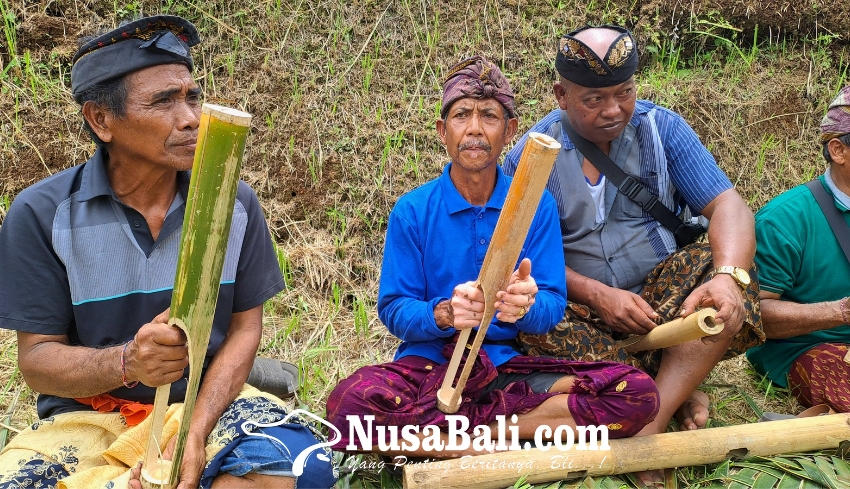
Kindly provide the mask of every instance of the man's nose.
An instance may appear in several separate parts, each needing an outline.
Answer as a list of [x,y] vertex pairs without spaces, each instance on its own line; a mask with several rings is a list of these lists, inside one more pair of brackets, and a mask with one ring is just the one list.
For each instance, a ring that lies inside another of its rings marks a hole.
[[617,117],[620,113],[621,109],[617,101],[612,98],[606,101],[601,112],[602,116],[609,119],[613,119]]
[[482,127],[482,120],[480,114],[473,113],[469,119],[469,124],[467,129],[467,133],[471,135],[479,135],[483,133]]
[[199,127],[201,111],[200,104],[190,102],[185,100],[177,104],[178,128],[182,130],[195,130]]

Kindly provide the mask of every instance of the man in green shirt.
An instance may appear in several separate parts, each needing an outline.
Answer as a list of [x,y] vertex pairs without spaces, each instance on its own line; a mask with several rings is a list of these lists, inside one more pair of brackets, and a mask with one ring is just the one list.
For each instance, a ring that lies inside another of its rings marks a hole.
[[[837,412],[850,412],[850,296],[850,264],[810,190],[801,185],[784,192],[769,203],[756,214],[757,250],[755,260],[759,268],[761,309],[764,331],[768,339],[764,344],[749,350],[746,355],[756,369],[778,385],[790,388],[793,395],[806,407],[825,403]],[[824,156],[829,165],[819,180],[840,211],[846,224],[850,227],[850,86],[842,89],[830,106],[820,128]]]

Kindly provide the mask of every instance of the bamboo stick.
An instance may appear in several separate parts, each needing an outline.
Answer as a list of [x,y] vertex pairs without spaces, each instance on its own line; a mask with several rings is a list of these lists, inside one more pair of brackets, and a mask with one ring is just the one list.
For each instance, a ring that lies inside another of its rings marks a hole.
[[474,341],[468,352],[467,359],[455,386],[453,387],[455,377],[472,329],[463,329],[459,336],[442,385],[437,394],[438,409],[446,413],[456,413],[460,406],[461,396],[491,321],[495,314],[496,294],[506,287],[521,251],[561,145],[547,134],[531,133],[522,154],[492,237],[476,284],[484,293],[485,310]]
[[716,310],[712,308],[706,308],[695,312],[683,318],[679,318],[657,326],[648,334],[623,340],[620,344],[627,352],[634,352],[657,349],[661,349],[720,333],[724,328],[723,324],[715,322]]
[[609,441],[610,450],[560,450],[554,447],[546,451],[535,449],[504,452],[429,463],[405,465],[403,479],[404,487],[411,489],[492,489],[511,486],[523,476],[527,476],[526,483],[535,484],[588,476],[600,476],[659,469],[716,463],[724,460],[835,448],[843,441],[850,439],[850,413],[757,423],[717,428],[675,432],[613,440]]
[[171,488],[177,481],[192,413],[194,408],[214,317],[236,195],[240,168],[250,126],[251,115],[237,110],[210,104],[203,104],[197,143],[187,201],[171,306],[169,323],[183,330],[187,337],[189,348],[189,375],[183,411],[173,456],[170,462],[161,460],[163,422],[170,392],[170,384],[157,387],[152,423],[142,473],[142,485],[147,488]]

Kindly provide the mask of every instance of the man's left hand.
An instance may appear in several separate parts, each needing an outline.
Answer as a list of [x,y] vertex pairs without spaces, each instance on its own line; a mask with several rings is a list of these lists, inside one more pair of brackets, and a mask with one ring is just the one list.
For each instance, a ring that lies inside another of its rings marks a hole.
[[[205,448],[205,439],[201,437],[194,435],[190,429],[187,435],[183,458],[179,475],[179,483],[176,489],[194,489],[199,487],[202,473],[206,463]],[[170,451],[173,453],[176,440],[176,436],[172,440],[166,452]],[[172,458],[173,454],[167,457]]]
[[724,326],[723,332],[717,335],[704,338],[703,342],[714,342],[730,338],[738,333],[742,327],[745,315],[744,298],[741,288],[729,274],[718,274],[710,280],[704,283],[693,291],[682,304],[680,315],[684,317],[694,312],[697,307],[714,307],[718,312],[715,319],[718,323],[722,322]]
[[[203,470],[206,464],[205,445],[205,440],[201,439],[198,442],[198,437],[192,435],[191,430],[187,435],[177,489],[194,489],[200,486],[200,479]],[[141,480],[141,471],[142,463],[131,469],[131,478],[129,484],[129,489],[142,489]],[[176,436],[171,439],[162,455],[164,460],[172,460],[177,438]]]
[[534,304],[538,288],[534,279],[531,275],[531,262],[529,258],[523,259],[518,268],[511,276],[508,283],[507,290],[499,291],[496,295],[498,301],[496,304],[497,313],[496,318],[502,322],[513,323],[522,318]]

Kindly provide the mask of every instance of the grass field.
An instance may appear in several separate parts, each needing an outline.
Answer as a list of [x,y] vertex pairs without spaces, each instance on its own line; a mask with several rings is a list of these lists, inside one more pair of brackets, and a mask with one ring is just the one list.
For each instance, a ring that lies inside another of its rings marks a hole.
[[[433,126],[440,109],[440,80],[445,69],[462,56],[481,52],[500,64],[515,89],[522,132],[556,105],[551,90],[557,36],[586,22],[615,22],[634,28],[642,54],[642,66],[637,78],[639,95],[678,111],[689,121],[754,211],[777,194],[824,171],[816,139],[819,120],[837,89],[846,83],[850,56],[846,5],[823,1],[801,5],[784,2],[692,2],[687,5],[649,1],[507,0],[470,3],[416,0],[184,0],[0,0],[0,222],[16,193],[36,181],[86,159],[94,149],[81,129],[79,110],[70,98],[69,63],[77,36],[140,14],[168,13],[186,16],[200,28],[204,42],[195,49],[196,75],[208,101],[238,107],[255,115],[242,177],[257,190],[275,239],[279,260],[289,288],[266,305],[265,331],[259,354],[298,362],[304,381],[296,402],[321,414],[332,386],[359,366],[390,360],[397,343],[376,317],[375,304],[387,214],[399,195],[438,175],[447,160]],[[736,463],[678,469],[676,476],[684,487],[751,487],[756,476],[746,470],[772,474],[757,487],[776,487],[795,478],[798,487],[849,487],[840,461],[814,456],[780,462],[759,461],[755,468]],[[754,422],[763,411],[797,412],[798,408],[786,393],[753,374],[743,357],[723,362],[705,382],[713,403],[712,425]],[[22,382],[15,365],[15,335],[0,333],[0,439],[29,424],[35,418],[34,395]],[[359,470],[341,479],[339,487],[391,487],[400,483],[389,471]],[[582,481],[583,487],[629,487],[627,478]],[[576,480],[546,487],[574,487]],[[812,476],[812,464],[828,477]],[[368,459],[344,460],[345,467]]]

